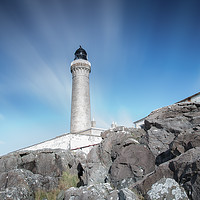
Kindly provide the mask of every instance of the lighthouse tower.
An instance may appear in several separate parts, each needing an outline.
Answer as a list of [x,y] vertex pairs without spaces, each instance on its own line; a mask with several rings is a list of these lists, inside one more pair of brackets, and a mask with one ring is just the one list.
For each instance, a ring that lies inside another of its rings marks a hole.
[[76,50],[75,54],[75,58],[73,62],[71,63],[72,83],[72,91],[71,112],[71,124],[70,131],[71,133],[75,133],[83,131],[91,128],[91,114],[90,99],[89,78],[89,74],[91,71],[91,64],[87,59],[87,54],[85,50],[80,46],[80,48]]

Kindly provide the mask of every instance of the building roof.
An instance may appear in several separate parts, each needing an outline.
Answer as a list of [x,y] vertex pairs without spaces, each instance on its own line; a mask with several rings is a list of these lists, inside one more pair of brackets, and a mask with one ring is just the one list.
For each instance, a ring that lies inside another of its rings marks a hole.
[[139,122],[145,120],[146,117],[142,118],[138,120],[133,122],[134,124]]
[[87,54],[85,50],[81,47],[81,44],[79,48],[80,49],[77,49],[74,55],[75,55],[75,59],[73,60],[82,59],[87,60]]
[[200,95],[200,92],[199,92],[195,94],[186,98],[182,100],[177,102],[178,103],[180,103],[190,99],[198,95]]

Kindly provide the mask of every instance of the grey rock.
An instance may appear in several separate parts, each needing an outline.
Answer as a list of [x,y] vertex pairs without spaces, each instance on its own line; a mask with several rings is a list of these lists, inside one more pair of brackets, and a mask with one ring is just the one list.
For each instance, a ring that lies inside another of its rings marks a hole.
[[122,189],[119,191],[115,189],[112,188],[109,183],[99,183],[101,184],[97,184],[88,186],[83,186],[79,188],[71,188],[65,191],[65,200],[139,200],[138,196],[132,191],[127,188]]
[[57,200],[64,200],[65,196],[65,192],[63,190],[61,191],[60,191],[56,199]]
[[58,179],[48,176],[44,177],[44,176],[38,174],[34,174],[31,172],[27,170],[23,169],[17,169],[13,170],[8,171],[10,172],[5,172],[0,175],[1,189],[1,190],[5,190],[8,188],[17,187],[19,186],[28,187],[33,190],[37,189],[38,188],[49,190],[50,190],[56,187],[58,183]]
[[52,189],[56,187],[58,183],[56,179],[51,177],[44,177],[40,175],[34,174],[31,172],[27,170],[23,169],[15,169],[7,172],[1,173],[0,178],[1,187],[0,192],[0,199],[27,199],[34,199],[34,190],[39,188],[44,189]]
[[0,157],[0,199],[6,199],[8,195],[10,199],[29,199],[34,198],[34,192],[39,189],[46,190],[46,191],[51,190],[57,187],[59,180],[62,175],[63,171],[67,169],[72,173],[78,173],[77,167],[78,163],[77,159],[72,155],[70,151],[44,149],[46,150],[32,151],[22,151],[16,152]]
[[84,172],[81,178],[83,181],[85,186],[86,185],[92,185],[100,183],[104,183],[108,173],[109,168],[109,164],[105,165],[104,166],[101,155],[99,151],[99,147],[97,146],[90,151],[87,158],[86,163],[87,164],[83,165]]
[[3,172],[5,172],[13,169],[17,169],[18,165],[22,164],[21,163],[21,157],[19,155],[11,154],[9,155],[5,155],[7,156],[0,157],[0,173]]
[[198,103],[182,103],[178,104],[174,104],[154,111],[146,118],[144,127],[147,132],[147,135],[149,146],[154,155],[157,156],[162,153],[168,150],[169,149],[169,145],[175,138],[177,136],[181,133],[183,133],[187,131],[187,133],[195,133],[200,132],[199,130],[200,112],[200,104]]
[[155,170],[155,159],[152,153],[146,146],[138,144],[126,144],[126,139],[125,142],[120,145],[116,146],[113,150],[113,154],[117,156],[114,161],[110,169],[110,176],[111,182],[114,186],[118,188],[127,187],[131,182],[135,182],[141,179],[147,174]]
[[111,195],[113,195],[114,190],[110,185],[109,183],[99,183],[101,184],[97,184],[88,186],[83,186],[79,188],[75,188],[73,187],[65,191],[65,200],[107,200],[107,197],[111,199]]
[[[148,198],[153,198],[152,194],[160,194],[160,199],[164,198],[158,189],[162,184],[162,188],[167,185],[164,190],[169,191],[164,195],[169,199],[174,197],[174,188],[178,188],[177,191],[182,191],[181,186],[185,189],[187,195],[190,199],[197,200],[200,195],[200,119],[200,104],[196,103],[182,103],[159,109],[151,113],[146,119],[144,128],[146,130],[121,127],[117,127],[102,133],[102,142],[93,148],[87,156],[78,151],[74,154],[68,151],[46,149],[35,151],[22,151],[13,153],[0,157],[0,199],[34,199],[34,193],[37,189],[50,190],[56,187],[63,172],[67,169],[72,173],[78,174],[80,179],[79,188],[71,188],[59,194],[56,199],[84,200],[89,199],[111,200],[118,199],[138,199],[137,192],[144,196],[148,194]],[[168,185],[170,179],[174,184],[171,189]],[[156,192],[149,192],[156,188]],[[129,189],[133,189],[136,193],[133,192]],[[110,186],[115,186],[115,189]]]
[[129,188],[136,189],[139,191],[144,195],[146,194],[149,189],[150,191],[151,186],[164,177],[167,178],[171,178],[173,179],[180,185],[184,188],[189,198],[194,200],[198,200],[200,195],[200,147],[196,147],[189,150],[177,157],[171,160],[160,165],[156,169],[153,173],[149,174],[141,180],[136,183],[132,184],[133,185]]
[[74,156],[72,155],[70,151],[43,149],[45,150],[29,151],[22,151],[16,152],[0,157],[0,172],[6,172],[13,169],[26,169],[36,174],[40,174],[46,176],[60,176],[61,172],[66,169],[67,166],[70,166],[70,168],[76,168],[77,163]]
[[155,169],[155,171],[149,174],[148,174],[142,179],[134,183],[129,187],[132,189],[137,190],[140,194],[144,195],[146,194],[149,189],[150,191],[151,186],[162,178],[164,177],[169,178],[173,178],[173,173],[169,168],[169,162],[167,162],[160,165],[160,166]]
[[191,134],[187,133],[186,134],[182,134],[178,135],[175,139],[170,145],[170,150],[173,155],[177,156],[189,150],[190,149],[197,147],[200,147],[200,134],[195,133]]
[[163,178],[157,182],[156,183],[152,185],[151,190],[150,189],[147,193],[147,199],[152,200],[164,200],[162,199],[169,200],[173,200],[171,199],[180,200],[189,200],[185,191],[174,179],[167,178]]
[[159,129],[155,127],[151,127],[151,129],[149,129],[147,133],[148,133],[148,145],[154,155],[157,156],[162,153],[168,150],[169,148],[169,144],[174,140],[175,136],[174,134],[163,129]]
[[139,200],[138,196],[132,191],[130,189],[126,188],[122,189],[121,189],[119,193],[119,200]]
[[111,191],[108,195],[106,199],[107,200],[119,200],[119,191],[115,189],[116,190]]
[[183,186],[186,191],[189,198],[195,200],[199,199],[200,193],[200,147],[196,147],[196,148],[191,149],[177,157],[177,158],[172,160],[169,164],[169,167],[170,169],[173,173],[174,179],[182,186]]
[[34,200],[34,196],[32,191],[30,191],[26,188],[22,187],[12,187],[4,191],[1,191],[0,194],[0,199],[3,200],[21,200],[19,199],[28,200]]
[[190,149],[197,147],[200,147],[200,134],[196,132],[197,133],[187,133],[187,130],[186,132],[178,135],[169,145],[169,149],[166,151],[160,154],[156,157],[156,164],[158,165],[162,163],[172,159],[189,150]]
[[101,143],[90,151],[87,157],[86,164],[82,165],[84,172],[83,176],[81,177],[85,185],[96,184],[100,183],[111,182],[115,186],[119,188],[128,186],[130,182],[135,181],[141,178],[146,174],[154,170],[155,159],[153,155],[149,149],[144,145],[140,145],[136,138],[144,134],[144,131],[140,131],[137,137],[137,130],[130,129],[124,128],[123,131],[116,129],[118,131],[109,130],[102,133],[102,137],[103,139]]

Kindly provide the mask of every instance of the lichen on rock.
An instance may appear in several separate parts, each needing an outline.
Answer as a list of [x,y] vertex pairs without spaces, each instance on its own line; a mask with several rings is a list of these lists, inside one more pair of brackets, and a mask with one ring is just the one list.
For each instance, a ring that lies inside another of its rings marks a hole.
[[148,191],[147,194],[149,200],[164,200],[162,199],[169,200],[189,200],[185,191],[174,179],[167,178],[163,178],[157,182],[156,183],[152,185],[151,190]]

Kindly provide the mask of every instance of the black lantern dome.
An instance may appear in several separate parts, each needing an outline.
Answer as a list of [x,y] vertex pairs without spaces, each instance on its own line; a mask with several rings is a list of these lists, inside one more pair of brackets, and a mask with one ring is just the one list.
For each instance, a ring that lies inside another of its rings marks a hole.
[[87,54],[85,50],[81,47],[81,44],[79,48],[80,49],[77,49],[74,55],[75,55],[75,59],[73,60],[82,59],[87,60]]

